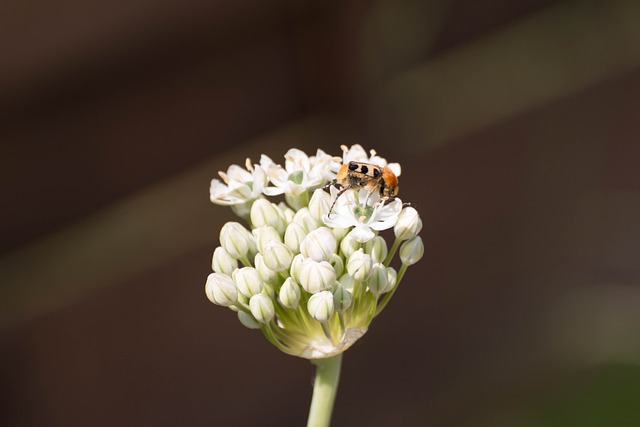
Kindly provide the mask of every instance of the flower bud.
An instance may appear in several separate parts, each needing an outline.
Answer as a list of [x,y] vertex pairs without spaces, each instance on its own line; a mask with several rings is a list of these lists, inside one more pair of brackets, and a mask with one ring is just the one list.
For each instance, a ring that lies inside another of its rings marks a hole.
[[222,228],[220,234],[220,241],[221,245],[232,258],[239,259],[246,257],[256,245],[253,237],[249,231],[245,229],[242,225],[236,222],[227,222]]
[[296,254],[300,252],[300,245],[303,240],[307,234],[300,224],[291,222],[287,227],[284,236],[284,243]]
[[278,278],[278,273],[272,270],[267,267],[264,261],[264,257],[261,253],[257,253],[254,261],[256,270],[257,270],[261,277],[263,282],[273,282]]
[[343,285],[338,284],[334,292],[333,293],[333,297],[335,309],[338,313],[343,313],[350,307],[352,302],[352,298],[351,293],[342,286]]
[[410,266],[418,262],[422,257],[424,253],[424,246],[422,240],[420,236],[416,236],[411,239],[403,243],[400,249],[400,257],[402,264]]
[[215,304],[228,307],[236,303],[238,299],[238,293],[235,285],[230,277],[221,273],[211,273],[207,279],[205,287],[205,292],[209,300]]
[[396,270],[392,267],[387,267],[388,283],[387,289],[383,292],[390,292],[396,286],[397,280],[397,274]]
[[321,291],[311,296],[307,304],[307,308],[310,315],[321,323],[327,322],[333,314],[334,310],[334,303],[333,294],[328,291]]
[[388,252],[386,241],[380,236],[376,236],[365,244],[364,247],[365,252],[370,254],[374,263],[382,263],[386,259]]
[[333,268],[327,261],[317,262],[310,259],[307,259],[303,262],[300,274],[300,284],[308,293],[315,293],[326,290],[332,290],[336,282],[336,276]]
[[279,233],[271,226],[261,226],[251,231],[255,237],[256,243],[257,248],[259,252],[264,253],[264,248],[267,242],[271,240],[282,242],[282,239]]
[[345,258],[349,258],[354,252],[361,248],[361,244],[354,239],[348,234],[340,241],[340,249],[343,254]]
[[359,249],[350,256],[347,263],[347,270],[348,274],[352,276],[356,281],[362,281],[366,280],[369,276],[371,272],[372,264],[372,259],[370,255],[364,253],[362,249]]
[[347,274],[343,274],[339,279],[338,282],[340,285],[350,292],[353,292],[355,281],[352,276],[351,276]]
[[322,218],[328,214],[332,201],[331,196],[325,191],[321,189],[314,190],[314,192],[309,202],[309,211],[311,215],[314,219],[320,223],[322,223]]
[[284,203],[282,202],[278,204],[278,206],[283,214],[284,216],[285,223],[288,224],[292,223],[296,212]]
[[336,240],[332,232],[327,227],[320,227],[310,232],[303,240],[300,245],[300,251],[304,256],[312,259],[317,262],[326,261],[336,252],[337,246]]
[[301,295],[301,291],[299,285],[290,277],[285,280],[285,281],[280,290],[279,294],[279,298],[281,305],[287,308],[295,310],[299,303]]
[[246,327],[250,329],[260,329],[261,327],[260,323],[250,314],[240,310],[237,315],[241,323]]
[[394,227],[394,233],[397,239],[404,240],[408,240],[414,237],[422,230],[423,224],[416,209],[412,207],[407,207],[402,209],[398,217],[398,219]]
[[294,222],[299,224],[307,233],[311,231],[316,229],[321,224],[317,221],[316,221],[310,213],[308,208],[305,207],[299,210],[294,217]]
[[293,258],[289,272],[290,276],[296,281],[299,282],[300,276],[300,274],[305,257],[303,255],[299,254]]
[[239,292],[249,298],[263,291],[263,282],[257,270],[252,267],[244,267],[233,271],[232,277]]
[[334,253],[335,254],[332,254],[328,261],[332,266],[334,269],[336,273],[336,277],[338,277],[342,275],[344,271],[344,262],[340,256]]
[[275,204],[272,203],[265,199],[257,199],[251,208],[250,217],[253,227],[258,228],[262,226],[269,225],[276,229],[277,233],[283,233],[285,225],[284,219],[284,215]]
[[214,272],[221,273],[228,275],[231,275],[234,270],[238,268],[238,263],[236,259],[230,256],[228,252],[222,247],[217,247],[213,253],[212,262],[212,269]]
[[293,253],[285,244],[275,240],[270,240],[265,245],[263,254],[265,265],[270,269],[277,272],[288,270],[290,268],[293,257]]
[[386,291],[389,282],[388,279],[388,274],[384,265],[380,263],[377,263],[372,265],[371,274],[367,283],[369,289],[372,294],[377,297]]
[[274,317],[275,313],[275,308],[271,299],[267,295],[260,293],[252,296],[249,302],[249,306],[251,313],[256,320],[261,323],[265,324],[269,322]]

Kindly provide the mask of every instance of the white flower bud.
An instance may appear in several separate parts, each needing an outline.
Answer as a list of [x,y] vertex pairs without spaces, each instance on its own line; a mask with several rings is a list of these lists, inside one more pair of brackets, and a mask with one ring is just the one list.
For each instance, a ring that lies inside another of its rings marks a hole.
[[311,215],[314,219],[320,223],[322,223],[322,218],[328,214],[332,201],[330,194],[321,189],[314,190],[314,192],[309,203],[309,211]]
[[280,210],[277,205],[274,204],[265,199],[257,199],[251,208],[250,217],[253,227],[258,228],[267,225],[269,225],[276,229],[277,233],[283,233],[285,228],[284,215]]
[[347,270],[348,274],[352,276],[356,281],[362,281],[366,280],[369,276],[371,272],[372,264],[372,259],[370,255],[364,253],[362,249],[359,249],[350,256],[347,263]]
[[282,202],[278,204],[278,206],[283,213],[284,215],[285,222],[286,224],[290,224],[292,222],[296,212],[284,203]]
[[205,292],[208,299],[215,304],[228,307],[236,303],[238,299],[238,294],[237,289],[230,277],[221,273],[211,273],[207,279],[205,287]]
[[289,272],[290,276],[296,281],[299,282],[300,280],[300,274],[305,257],[303,255],[299,254],[293,258],[291,266]]
[[281,305],[287,308],[295,310],[299,303],[301,295],[301,291],[299,285],[290,277],[285,280],[285,281],[280,290],[279,294],[279,298]]
[[270,240],[265,245],[263,254],[265,265],[270,269],[277,272],[288,270],[290,268],[293,257],[293,253],[285,244],[275,240]]
[[213,253],[212,262],[212,269],[214,272],[221,273],[228,275],[231,275],[234,270],[238,268],[238,264],[237,260],[230,256],[228,252],[222,247],[217,247]]
[[343,238],[348,234],[350,230],[347,228],[342,228],[334,227],[336,228],[331,228],[332,233],[333,231],[334,236],[338,242],[342,241]]
[[307,234],[305,230],[299,224],[292,222],[287,227],[284,236],[284,243],[296,254],[300,252],[300,245],[303,240]]
[[320,227],[310,232],[303,240],[300,245],[300,251],[304,256],[312,259],[317,262],[326,261],[336,252],[337,246],[336,240],[332,232],[327,227]]
[[365,252],[370,254],[374,263],[382,263],[387,258],[388,252],[386,241],[380,236],[376,236],[365,244],[364,247]]
[[338,313],[343,313],[350,307],[352,302],[352,298],[351,293],[342,286],[343,285],[338,284],[333,294],[334,303],[335,309]]
[[396,270],[392,267],[387,267],[388,283],[387,289],[383,292],[390,292],[396,286],[397,280],[397,274]]
[[271,299],[266,295],[262,293],[258,293],[260,294],[253,295],[249,301],[249,307],[252,315],[258,322],[266,324],[274,317],[275,313],[275,308]]
[[355,281],[352,276],[348,275],[349,274],[345,274],[340,277],[338,281],[340,285],[350,292],[353,292]]
[[385,292],[388,286],[388,274],[384,265],[380,263],[377,263],[372,265],[371,274],[367,283],[369,289],[372,294],[376,297]]
[[307,304],[307,308],[310,315],[321,323],[327,322],[333,314],[334,310],[334,303],[333,294],[328,291],[321,291],[311,296]]
[[319,227],[321,223],[315,220],[311,214],[310,215],[309,209],[305,207],[299,210],[294,217],[294,222],[299,224],[307,233]]
[[342,275],[344,271],[344,262],[342,258],[338,255],[334,253],[335,254],[332,254],[328,261],[333,267],[336,273],[336,277],[338,277]]
[[345,258],[349,258],[354,252],[361,248],[361,244],[354,239],[350,235],[346,235],[340,243],[340,249],[345,257]]
[[423,224],[416,209],[412,207],[405,207],[400,213],[397,221],[394,227],[394,233],[397,239],[404,240],[408,240],[414,237],[422,230]]
[[264,282],[274,282],[278,276],[278,273],[272,270],[267,267],[264,261],[264,257],[261,253],[257,253],[255,257],[254,264],[255,262],[255,267],[263,281]]
[[403,243],[400,249],[400,257],[402,264],[410,266],[418,262],[422,257],[424,253],[424,246],[422,240],[419,235]]
[[239,223],[235,222],[227,222],[222,228],[220,234],[220,241],[221,245],[227,252],[230,256],[236,259],[240,259],[246,257],[255,247],[255,241],[251,233]]
[[333,267],[327,261],[317,262],[310,259],[307,259],[303,262],[300,274],[300,284],[308,293],[315,293],[326,290],[332,290],[336,282],[336,276]]
[[241,323],[246,327],[250,329],[260,329],[261,327],[260,323],[250,314],[240,310],[237,315]]
[[282,242],[282,239],[279,233],[271,226],[261,226],[251,231],[255,237],[256,243],[257,248],[259,252],[264,253],[264,249],[267,242],[271,240]]
[[263,282],[261,276],[255,268],[251,267],[244,267],[234,271],[232,277],[239,292],[249,298],[263,291]]

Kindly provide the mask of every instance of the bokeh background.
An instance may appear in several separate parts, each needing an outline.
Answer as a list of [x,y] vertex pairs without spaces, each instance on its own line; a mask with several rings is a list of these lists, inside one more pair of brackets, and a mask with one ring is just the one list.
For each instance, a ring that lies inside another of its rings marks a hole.
[[289,147],[340,154],[339,145],[359,143],[402,165],[402,196],[422,212],[426,253],[422,262],[409,270],[400,290],[366,336],[346,353],[334,419],[334,426],[625,426],[640,427],[640,2],[633,0],[433,0],[429,1],[143,0],[10,0],[0,3],[0,251],[0,426],[301,426],[306,422],[313,370],[309,362],[281,354],[257,332],[243,328],[231,311],[210,304],[202,292],[221,225],[234,215],[208,201],[209,180],[221,169],[265,153],[278,160]]

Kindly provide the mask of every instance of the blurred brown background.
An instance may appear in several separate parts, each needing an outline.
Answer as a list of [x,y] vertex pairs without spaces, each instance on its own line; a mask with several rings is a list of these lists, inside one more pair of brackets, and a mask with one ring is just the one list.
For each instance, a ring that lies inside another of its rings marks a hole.
[[366,336],[345,355],[334,426],[640,426],[640,4],[636,1],[473,0],[304,2],[265,0],[8,1],[0,3],[0,182],[2,193],[0,276],[0,426],[301,426],[306,422],[313,370],[307,361],[280,354],[257,332],[243,328],[230,311],[210,304],[202,292],[220,227],[233,214],[208,202],[208,185],[218,170],[264,153],[279,161],[289,147],[340,153],[339,145],[359,143],[402,165],[402,197],[418,207],[424,222],[425,259],[409,271],[393,301]]

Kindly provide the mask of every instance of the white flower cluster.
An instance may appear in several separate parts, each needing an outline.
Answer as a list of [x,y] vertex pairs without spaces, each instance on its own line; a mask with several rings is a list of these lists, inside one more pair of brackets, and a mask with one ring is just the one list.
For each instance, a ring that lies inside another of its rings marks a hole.
[[[309,359],[329,357],[344,351],[366,332],[371,321],[384,308],[396,289],[408,267],[421,259],[424,249],[419,233],[423,225],[417,211],[412,207],[403,205],[399,198],[383,204],[376,192],[368,197],[365,190],[350,189],[338,198],[330,217],[329,211],[338,191],[332,187],[330,195],[321,188],[333,180],[341,162],[354,160],[388,167],[400,174],[399,164],[388,164],[373,151],[370,158],[361,146],[343,147],[343,159],[331,157],[319,149],[316,155],[309,157],[300,150],[290,149],[285,156],[285,167],[275,164],[269,157],[262,155],[259,166],[246,161],[246,170],[234,165],[220,175],[224,182],[214,179],[210,188],[211,202],[232,206],[237,214],[249,223],[249,229],[235,221],[224,225],[220,233],[220,247],[215,249],[212,262],[213,273],[207,279],[205,290],[210,302],[236,310],[241,323],[250,328],[261,329],[269,341],[286,353]],[[391,228],[395,238],[390,250],[379,232]],[[264,196],[284,195],[285,203],[274,204]],[[397,271],[390,264],[399,248],[401,265]]]

